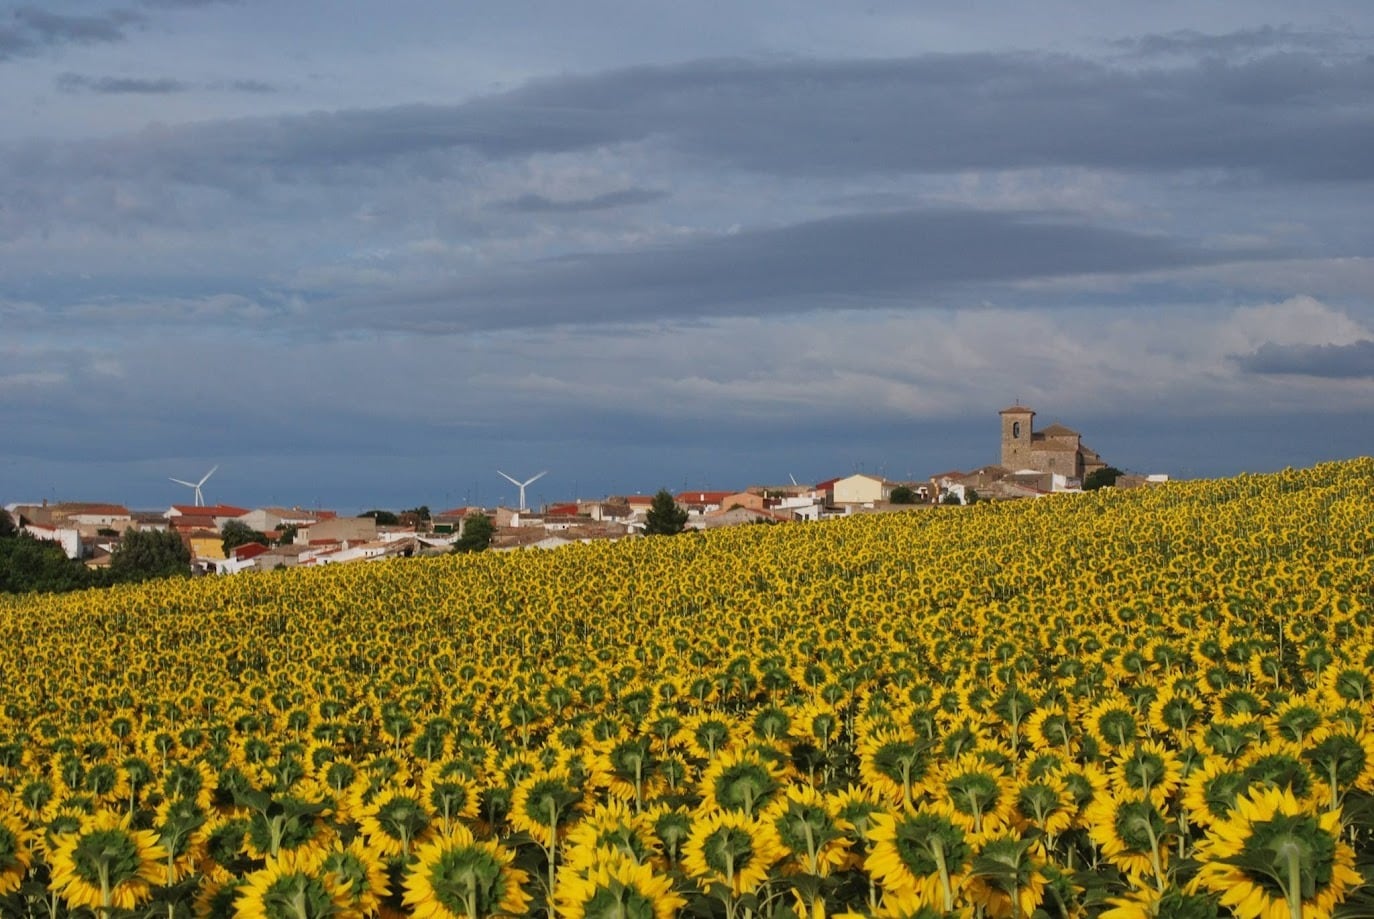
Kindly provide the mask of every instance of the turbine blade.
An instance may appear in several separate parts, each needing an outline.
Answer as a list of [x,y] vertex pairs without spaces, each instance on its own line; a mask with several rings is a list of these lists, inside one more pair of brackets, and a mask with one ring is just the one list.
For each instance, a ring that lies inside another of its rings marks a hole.
[[203,485],[217,470],[219,465],[215,465],[209,472],[208,471],[198,484]]
[[189,482],[173,478],[169,479],[175,483],[194,488],[199,487],[194,483]]
[[510,476],[499,470],[497,470],[498,474],[513,484],[518,485],[522,484],[520,482]]
[[540,478],[547,474],[548,470],[546,470],[539,473],[526,481],[523,485],[529,485],[536,481]]

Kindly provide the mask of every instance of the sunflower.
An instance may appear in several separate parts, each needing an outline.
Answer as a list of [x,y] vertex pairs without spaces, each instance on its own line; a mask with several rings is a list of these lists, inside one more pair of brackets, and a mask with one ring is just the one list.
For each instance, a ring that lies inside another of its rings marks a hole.
[[211,817],[192,835],[192,853],[195,869],[202,874],[209,874],[218,867],[237,875],[244,873],[251,860],[244,850],[249,824],[247,816],[239,814],[218,814]]
[[1014,822],[1022,828],[1033,826],[1052,839],[1072,827],[1077,811],[1075,800],[1068,787],[1060,777],[1051,773],[1019,784],[1015,790],[1014,802],[1015,812]]
[[216,867],[203,875],[196,893],[193,905],[195,915],[201,919],[233,919],[236,915],[236,903],[239,892],[245,885],[245,881],[222,868]]
[[409,856],[413,846],[426,842],[432,832],[432,817],[424,805],[422,792],[404,788],[390,788],[378,794],[371,804],[362,809],[358,827],[372,848],[384,856]]
[[1204,710],[1195,698],[1188,694],[1182,693],[1166,688],[1155,699],[1150,705],[1148,711],[1148,722],[1151,729],[1158,735],[1167,737],[1171,735],[1181,738],[1185,737],[1190,727],[1203,718]]
[[380,900],[389,894],[389,885],[383,863],[376,853],[355,839],[346,846],[336,842],[333,849],[324,854],[320,867],[343,889],[351,908],[360,915],[369,915],[376,911]]
[[652,750],[653,745],[652,738],[643,736],[615,740],[601,745],[608,768],[610,793],[618,798],[634,801],[636,810],[642,809],[643,800],[648,797],[656,778],[654,768],[656,760]]
[[72,907],[86,907],[107,911],[112,907],[125,910],[132,909],[151,897],[153,885],[164,881],[163,860],[166,856],[155,831],[130,829],[130,820],[109,811],[103,811],[85,819],[77,832],[61,837],[50,859],[51,874],[50,888]]
[[678,864],[681,850],[690,833],[692,823],[690,815],[685,808],[672,806],[666,803],[660,802],[648,810],[645,815],[661,848],[661,869]]
[[1077,734],[1074,723],[1065,709],[1059,705],[1051,705],[1035,709],[1026,721],[1026,734],[1034,749],[1040,752],[1059,751],[1066,757],[1072,756],[1072,743]]
[[813,701],[801,707],[796,716],[795,723],[800,734],[807,738],[823,751],[829,748],[839,734],[842,726],[842,719],[834,706],[821,701]]
[[1122,896],[1107,898],[1108,908],[1100,914],[1099,919],[1218,919],[1218,907],[1213,896],[1193,893],[1187,893],[1171,886],[1167,887],[1162,891],[1155,885],[1135,886]]
[[556,768],[552,770],[535,772],[525,777],[514,789],[509,816],[511,827],[528,833],[542,844],[553,845],[561,832],[578,818],[583,798],[582,789],[575,785],[566,771]]
[[1329,789],[1329,807],[1334,810],[1349,790],[1374,791],[1374,736],[1365,730],[1353,731],[1343,728],[1322,727],[1312,734],[1301,756]]
[[1045,850],[1037,840],[1020,838],[1012,833],[984,839],[972,861],[968,889],[968,899],[982,907],[985,914],[993,919],[1012,917],[1030,917],[1046,896]]
[[710,765],[702,776],[699,789],[705,807],[740,812],[746,815],[754,815],[771,802],[780,790],[782,775],[775,765],[755,750],[722,753]]
[[1147,796],[1159,807],[1163,807],[1179,784],[1182,773],[1182,765],[1177,754],[1156,741],[1147,741],[1137,744],[1118,758],[1110,774],[1116,794],[1137,793]]
[[601,861],[584,873],[569,871],[563,873],[554,896],[559,908],[559,915],[574,919],[616,919],[626,916],[660,919],[671,919],[688,902],[673,891],[671,878],[656,873],[650,865],[638,862],[630,857],[613,857]]
[[1151,873],[1159,886],[1165,882],[1164,871],[1169,853],[1166,836],[1170,829],[1164,813],[1147,797],[1138,793],[1128,793],[1115,797],[1100,797],[1087,809],[1086,816],[1089,821],[1089,836],[1109,862],[1133,879]]
[[932,745],[929,741],[918,740],[892,728],[880,729],[865,733],[858,746],[860,775],[866,784],[877,789],[889,802],[909,808],[919,796],[931,765],[929,751]]
[[1328,917],[1347,892],[1364,880],[1353,868],[1354,852],[1342,839],[1340,815],[1336,810],[1318,814],[1311,805],[1298,799],[1288,789],[1258,788],[1239,798],[1229,819],[1215,823],[1195,850],[1202,867],[1190,887],[1220,893],[1220,902],[1231,909],[1239,919],[1303,919],[1307,917]]
[[768,878],[771,867],[785,855],[774,830],[766,823],[756,819],[741,811],[718,810],[697,817],[683,849],[682,866],[688,875],[706,884],[720,883],[729,888],[735,898],[755,889]]
[[270,810],[253,810],[248,817],[248,828],[244,838],[244,850],[253,858],[264,859],[284,851],[309,848],[324,851],[334,839],[334,830],[327,818],[328,804],[289,794],[272,797]]
[[1252,781],[1244,765],[1221,757],[1211,757],[1189,775],[1183,787],[1182,804],[1190,820],[1205,827],[1227,818],[1231,811],[1237,798],[1250,788]]
[[427,768],[421,782],[422,798],[423,802],[439,824],[441,831],[448,831],[458,820],[471,820],[477,816],[479,804],[477,791],[472,781],[457,775],[445,775],[438,765]]
[[159,841],[166,853],[166,876],[163,883],[170,886],[194,871],[196,859],[194,848],[194,835],[205,823],[208,817],[194,799],[168,799],[158,807],[153,825],[159,834]]
[[528,878],[525,872],[510,866],[515,854],[494,842],[476,841],[466,827],[458,825],[450,833],[420,846],[406,872],[403,902],[412,908],[415,919],[450,919],[504,915],[517,916],[525,913],[530,899],[523,887]]
[[869,834],[872,848],[865,862],[866,871],[889,893],[912,895],[919,904],[947,910],[953,909],[956,895],[966,880],[972,853],[971,842],[962,824],[952,819],[946,808],[894,814],[874,813]]
[[32,861],[31,847],[32,837],[21,820],[12,814],[0,815],[0,895],[9,894],[19,889]]
[[1135,707],[1128,701],[1120,697],[1109,697],[1091,709],[1086,716],[1086,727],[1089,734],[1106,750],[1117,750],[1125,748],[1136,740],[1141,732]]
[[698,759],[709,762],[714,759],[717,753],[730,745],[739,727],[735,720],[726,715],[709,712],[690,716],[686,720],[684,726],[686,744],[690,753]]
[[579,870],[588,869],[608,851],[637,863],[649,861],[656,853],[654,810],[635,815],[627,803],[616,799],[610,799],[595,808],[589,815],[569,831],[563,851],[569,866]]
[[279,855],[268,858],[264,867],[246,876],[237,896],[237,915],[243,919],[297,919],[301,916],[325,917],[346,915],[350,908],[347,891],[338,876],[323,869],[324,853],[311,849],[282,851]]
[[1012,817],[1014,804],[1014,785],[1003,770],[987,763],[976,754],[967,754],[943,765],[928,783],[932,792],[940,803],[947,806],[950,817],[972,833],[995,832],[1005,827]]
[[789,858],[783,869],[819,877],[827,876],[845,863],[850,842],[844,836],[842,822],[837,820],[833,802],[811,786],[791,786],[762,812],[761,819],[772,826]]

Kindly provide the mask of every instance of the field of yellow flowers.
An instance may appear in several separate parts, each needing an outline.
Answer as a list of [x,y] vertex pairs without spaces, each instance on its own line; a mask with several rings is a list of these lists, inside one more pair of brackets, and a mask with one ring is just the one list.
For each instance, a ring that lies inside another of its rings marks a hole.
[[153,584],[62,596],[0,599],[0,916],[233,916],[308,919],[327,916],[810,917],[1301,917],[1374,916],[1374,459],[1297,471],[1074,496],[587,546]]

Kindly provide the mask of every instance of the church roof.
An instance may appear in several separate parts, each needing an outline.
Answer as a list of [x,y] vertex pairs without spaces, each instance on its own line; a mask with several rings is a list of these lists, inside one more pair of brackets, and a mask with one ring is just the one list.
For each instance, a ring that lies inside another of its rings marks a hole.
[[1039,432],[1037,432],[1051,437],[1064,436],[1078,436],[1079,432],[1073,430],[1061,424],[1055,423]]
[[1004,409],[999,412],[999,414],[1006,414],[1010,413],[1023,414],[1035,414],[1035,412],[1027,406],[1024,406],[1017,404]]

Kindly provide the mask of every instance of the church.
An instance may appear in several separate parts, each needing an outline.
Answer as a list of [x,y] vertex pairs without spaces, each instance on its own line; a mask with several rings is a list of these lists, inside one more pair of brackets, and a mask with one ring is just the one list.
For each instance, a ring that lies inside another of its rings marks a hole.
[[1079,433],[1061,424],[1053,424],[1041,431],[1034,430],[1035,411],[1019,404],[1004,409],[999,413],[1001,420],[1001,466],[1014,473],[1031,470],[1042,473],[1050,473],[1079,480],[1106,466],[1098,454],[1083,444]]

